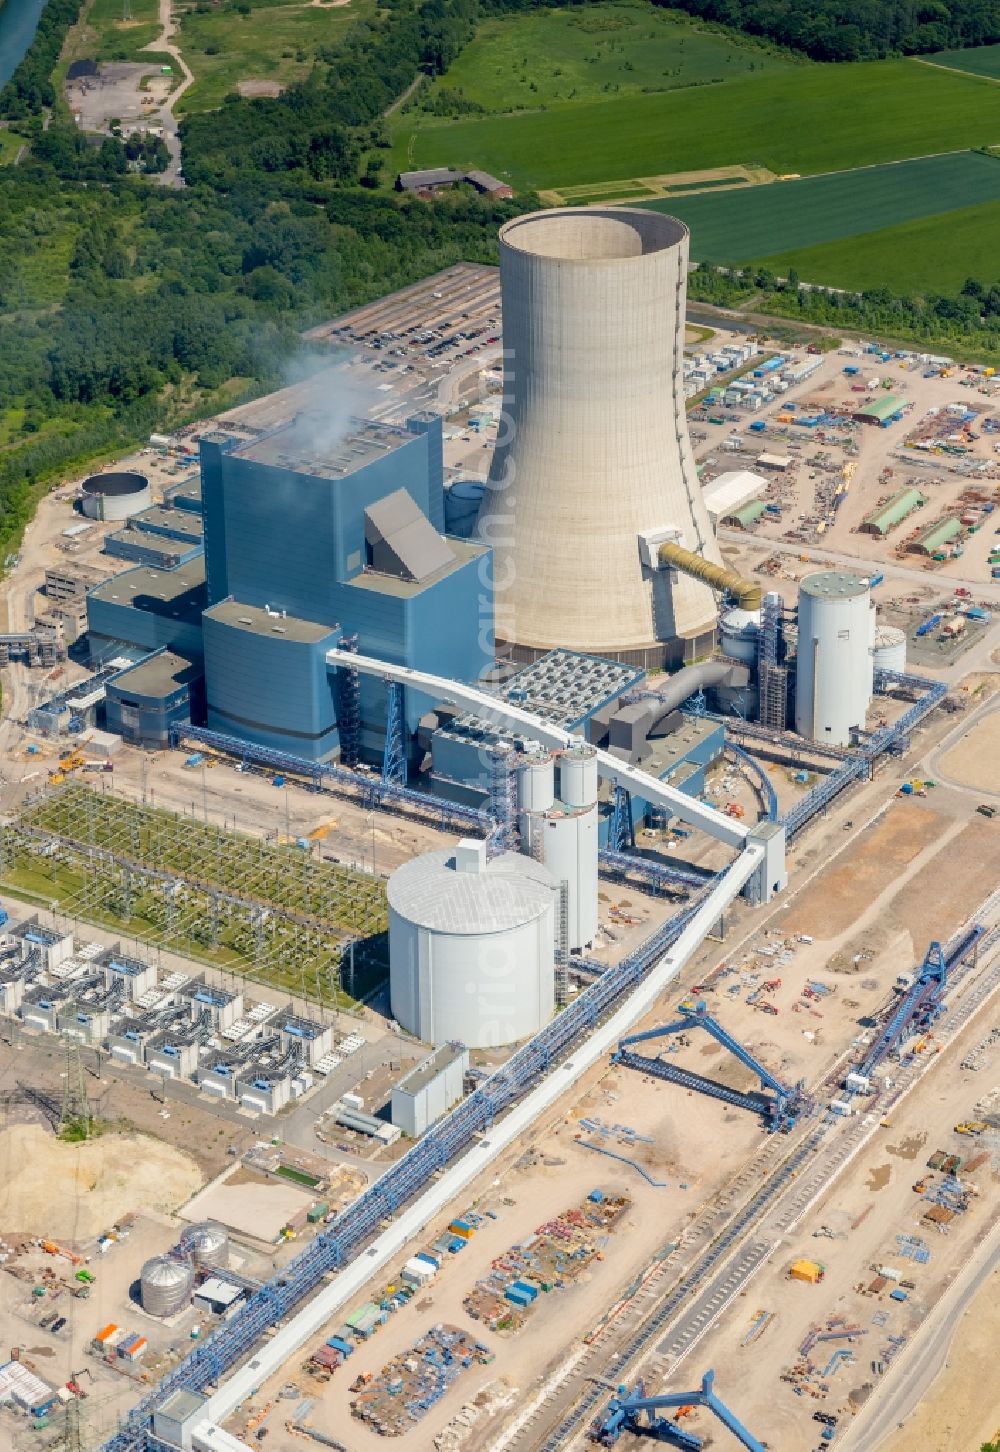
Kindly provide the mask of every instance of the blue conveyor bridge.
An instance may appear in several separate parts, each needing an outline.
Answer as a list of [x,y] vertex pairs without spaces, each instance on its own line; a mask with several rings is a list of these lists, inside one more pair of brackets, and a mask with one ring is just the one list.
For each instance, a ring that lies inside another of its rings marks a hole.
[[[802,1082],[792,1088],[781,1082],[722,1026],[708,1011],[704,1000],[688,1000],[678,1006],[679,1017],[672,1023],[629,1036],[620,1041],[612,1062],[707,1095],[732,1106],[760,1115],[770,1131],[788,1132],[809,1106]],[[651,1058],[635,1051],[633,1046],[693,1030],[704,1030],[732,1054],[760,1080],[761,1090],[739,1091],[659,1057]]]
[[623,1384],[591,1430],[591,1439],[606,1447],[614,1447],[624,1432],[647,1437],[692,1452],[697,1452],[703,1445],[702,1438],[681,1426],[679,1421],[659,1416],[660,1412],[694,1406],[706,1408],[724,1425],[748,1452],[766,1452],[766,1444],[755,1438],[714,1392],[714,1372],[710,1370],[704,1374],[700,1387],[695,1391],[647,1396],[641,1380],[629,1394]]

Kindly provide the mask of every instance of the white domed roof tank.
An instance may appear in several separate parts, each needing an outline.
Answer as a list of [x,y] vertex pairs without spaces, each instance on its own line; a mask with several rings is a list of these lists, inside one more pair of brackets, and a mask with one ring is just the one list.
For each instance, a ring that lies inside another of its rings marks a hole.
[[867,580],[847,571],[833,570],[807,575],[801,582],[799,598],[795,712],[795,730],[805,738],[840,746],[850,745],[852,729],[863,727],[873,692],[873,654],[875,627],[875,610]]
[[733,608],[724,613],[720,621],[720,647],[723,655],[753,665],[756,660],[758,635],[760,626],[760,611],[750,611],[739,608]]
[[597,752],[593,746],[582,742],[563,751],[559,757],[560,773],[559,797],[564,804],[571,807],[589,807],[597,802],[598,786]]
[[526,753],[517,771],[517,789],[518,811],[523,812],[545,812],[554,805],[554,761],[551,753],[540,749]]
[[152,1315],[165,1318],[176,1314],[187,1306],[192,1294],[194,1275],[190,1261],[172,1256],[160,1256],[149,1260],[143,1264],[140,1275],[140,1299],[143,1310]]
[[391,1010],[403,1029],[436,1046],[457,1040],[472,1048],[492,1048],[512,1043],[536,1033],[550,1019],[554,1006],[555,913],[558,896],[553,878],[543,865],[517,853],[505,853],[488,861],[484,842],[463,839],[454,849],[424,854],[399,868],[388,881]]
[[216,1222],[205,1221],[192,1225],[184,1230],[180,1239],[180,1248],[199,1267],[208,1265],[227,1268],[229,1260],[229,1248],[228,1233],[224,1227]]
[[874,669],[900,673],[905,672],[907,639],[904,631],[896,627],[884,625],[877,625],[875,630],[873,658]]

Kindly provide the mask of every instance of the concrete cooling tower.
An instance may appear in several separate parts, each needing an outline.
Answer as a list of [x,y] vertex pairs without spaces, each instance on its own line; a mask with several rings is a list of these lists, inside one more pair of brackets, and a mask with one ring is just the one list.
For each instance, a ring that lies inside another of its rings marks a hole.
[[650,666],[673,663],[701,652],[710,642],[718,613],[710,585],[685,573],[657,566],[659,544],[670,541],[716,565],[721,560],[699,487],[687,429],[682,379],[688,233],[682,222],[659,213],[627,208],[545,210],[516,219],[500,229],[500,247],[506,407],[476,530],[494,550],[497,637],[525,660],[558,645]]

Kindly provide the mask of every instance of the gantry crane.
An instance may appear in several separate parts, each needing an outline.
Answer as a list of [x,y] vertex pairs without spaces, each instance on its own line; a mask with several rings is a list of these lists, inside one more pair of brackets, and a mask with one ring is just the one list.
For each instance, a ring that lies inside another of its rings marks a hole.
[[715,1415],[748,1452],[766,1452],[766,1444],[754,1437],[714,1393],[714,1371],[708,1370],[703,1377],[700,1387],[695,1391],[647,1396],[643,1382],[638,1382],[630,1394],[622,1384],[602,1415],[593,1423],[590,1433],[592,1440],[605,1447],[613,1447],[624,1432],[647,1436],[690,1452],[697,1452],[703,1445],[702,1438],[679,1425],[678,1421],[658,1416],[658,1412],[696,1406],[705,1407]]
[[[678,1007],[679,1018],[670,1024],[626,1037],[620,1041],[611,1061],[711,1096],[731,1105],[761,1115],[770,1131],[788,1132],[809,1106],[803,1081],[791,1088],[778,1079],[708,1013],[704,1000],[684,1000]],[[658,1038],[694,1030],[703,1029],[754,1073],[761,1083],[761,1090],[741,1092],[661,1058],[650,1058],[634,1052],[633,1046]]]

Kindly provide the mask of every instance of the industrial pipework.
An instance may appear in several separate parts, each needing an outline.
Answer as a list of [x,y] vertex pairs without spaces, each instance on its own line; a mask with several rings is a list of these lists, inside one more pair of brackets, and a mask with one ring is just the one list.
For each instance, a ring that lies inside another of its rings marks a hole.
[[661,566],[669,566],[702,581],[716,590],[733,595],[742,609],[749,611],[759,611],[762,605],[763,591],[760,585],[741,576],[737,573],[673,542],[665,542],[658,547],[658,559]]

